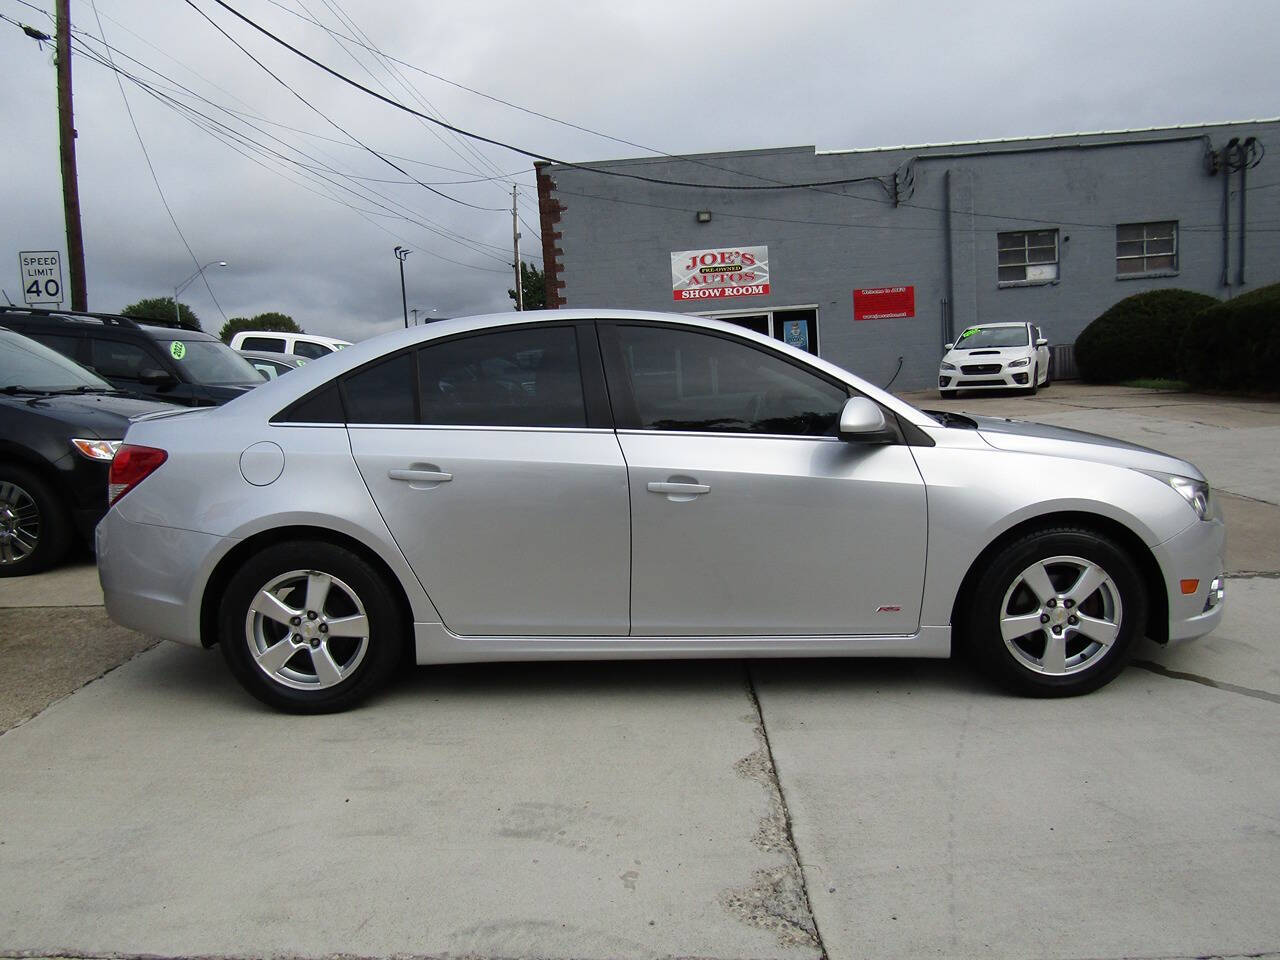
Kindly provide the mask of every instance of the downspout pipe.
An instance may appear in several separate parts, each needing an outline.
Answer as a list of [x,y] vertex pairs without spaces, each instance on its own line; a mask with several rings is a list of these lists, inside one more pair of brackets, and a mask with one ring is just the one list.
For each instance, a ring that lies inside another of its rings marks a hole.
[[1221,154],[1221,168],[1223,175],[1222,219],[1222,263],[1221,286],[1228,288],[1228,298],[1230,294],[1230,178],[1239,140],[1233,137],[1223,148]]
[[942,321],[943,344],[954,341],[953,303],[954,305],[953,256],[952,216],[951,169],[947,167],[943,176],[945,201],[944,214],[945,262],[945,292],[946,296],[944,313]]
[[1239,187],[1240,195],[1239,211],[1237,284],[1242,287],[1245,283],[1246,230],[1247,226],[1247,172],[1251,151],[1256,138],[1250,137],[1245,140],[1241,147],[1241,166]]

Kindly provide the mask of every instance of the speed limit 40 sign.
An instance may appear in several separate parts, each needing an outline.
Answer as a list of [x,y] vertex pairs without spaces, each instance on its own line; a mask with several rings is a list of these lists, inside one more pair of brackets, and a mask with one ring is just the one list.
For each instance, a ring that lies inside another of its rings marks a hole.
[[27,251],[19,253],[20,271],[25,304],[29,306],[37,304],[52,304],[59,305],[64,301],[60,251]]

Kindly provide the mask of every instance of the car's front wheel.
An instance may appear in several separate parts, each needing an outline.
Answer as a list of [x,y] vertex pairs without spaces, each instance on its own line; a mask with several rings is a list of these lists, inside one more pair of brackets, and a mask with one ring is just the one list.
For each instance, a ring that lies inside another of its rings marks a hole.
[[989,674],[1014,691],[1031,696],[1066,696],[1087,693],[1109,682],[1125,667],[1135,643],[1145,632],[1147,598],[1143,580],[1130,554],[1108,537],[1085,528],[1059,527],[1038,530],[1005,546],[978,577],[961,626],[972,653]]
[[270,546],[244,564],[230,579],[221,603],[219,639],[223,654],[235,676],[251,694],[271,706],[295,713],[322,713],[343,710],[365,698],[388,680],[406,643],[404,622],[392,591],[377,570],[351,550],[325,542],[289,542]]
[[71,525],[63,505],[50,485],[34,472],[15,464],[0,465],[0,577],[17,577],[41,571],[59,562],[66,554],[71,544]]

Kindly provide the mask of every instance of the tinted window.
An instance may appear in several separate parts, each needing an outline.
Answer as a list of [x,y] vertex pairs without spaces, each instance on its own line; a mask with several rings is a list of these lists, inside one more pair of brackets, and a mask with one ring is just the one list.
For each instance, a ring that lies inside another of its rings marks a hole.
[[283,338],[265,337],[246,337],[238,349],[285,353],[285,344]]
[[97,373],[104,377],[138,380],[143,371],[164,371],[161,361],[139,346],[133,343],[94,337],[90,339],[90,364]]
[[326,355],[331,352],[328,348],[322,345],[305,341],[295,341],[292,353],[296,355],[311,359],[315,359]]
[[7,330],[0,329],[0,387],[22,386],[34,389],[49,390],[82,387],[105,390],[110,389],[110,385],[60,354],[34,341]]
[[330,423],[339,424],[344,421],[343,408],[337,385],[331,383],[296,402],[279,416],[273,419],[273,422],[298,423]]
[[766,352],[723,337],[683,330],[636,326],[618,326],[617,331],[623,365],[631,378],[639,424],[643,429],[774,434],[808,436],[836,436],[839,415],[848,394],[846,390]]
[[417,422],[415,407],[415,394],[416,386],[413,353],[403,353],[363,369],[347,377],[342,383],[348,423],[404,424]]
[[61,354],[74,360],[77,356],[78,338],[70,336],[36,332],[27,335],[33,339],[47,346]]
[[543,327],[488,333],[424,347],[419,351],[419,375],[422,392],[422,422],[427,424],[517,426],[576,427],[586,426],[586,412],[574,329],[567,327]]

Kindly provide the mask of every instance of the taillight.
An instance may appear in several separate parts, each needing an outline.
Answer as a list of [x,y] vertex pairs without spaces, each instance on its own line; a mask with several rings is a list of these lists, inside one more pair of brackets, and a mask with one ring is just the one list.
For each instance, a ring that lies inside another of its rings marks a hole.
[[164,463],[167,458],[167,452],[161,449],[125,443],[119,448],[111,464],[109,474],[108,497],[108,506],[113,504],[140,483]]

